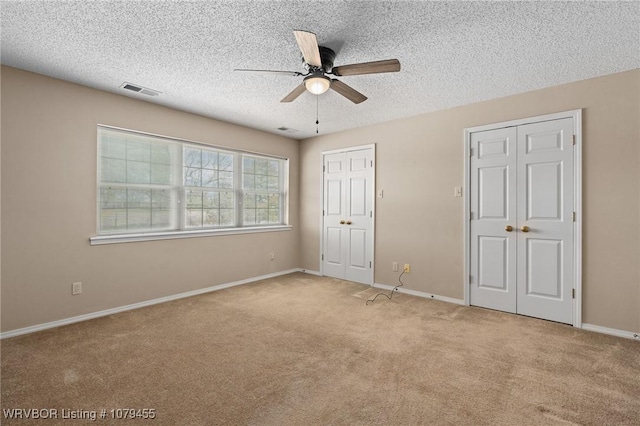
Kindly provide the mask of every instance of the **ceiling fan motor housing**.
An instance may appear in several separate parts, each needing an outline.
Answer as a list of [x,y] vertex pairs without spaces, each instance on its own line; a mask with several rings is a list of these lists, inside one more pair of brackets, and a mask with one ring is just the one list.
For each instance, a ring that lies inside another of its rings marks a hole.
[[333,50],[324,46],[318,46],[321,60],[322,64],[322,68],[320,69],[317,67],[312,66],[305,62],[304,56],[302,59],[302,61],[306,70],[311,72],[316,71],[322,71],[328,73],[332,70],[336,54]]

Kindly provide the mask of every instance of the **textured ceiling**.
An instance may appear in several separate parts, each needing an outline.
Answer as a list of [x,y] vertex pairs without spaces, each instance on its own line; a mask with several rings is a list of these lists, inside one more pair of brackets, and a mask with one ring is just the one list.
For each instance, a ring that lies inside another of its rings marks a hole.
[[[640,67],[640,2],[489,2],[312,1],[106,2],[1,2],[1,59],[3,64],[278,134],[281,126],[298,130],[283,134],[299,140],[316,134],[316,107],[319,111],[320,135],[347,129]],[[403,66],[400,73],[339,77],[344,82],[369,97],[358,106],[332,91],[317,97],[306,92],[289,105],[278,102],[300,82],[302,77],[233,72],[234,68],[304,71],[292,30],[301,29],[317,33],[319,43],[337,50],[335,66],[397,57]],[[126,81],[162,92],[160,96],[150,97],[119,88]]]

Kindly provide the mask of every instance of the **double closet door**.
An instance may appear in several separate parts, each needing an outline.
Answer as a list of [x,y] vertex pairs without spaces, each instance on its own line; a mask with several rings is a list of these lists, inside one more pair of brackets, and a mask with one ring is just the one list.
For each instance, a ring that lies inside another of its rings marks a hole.
[[470,304],[478,306],[571,324],[573,320],[574,247],[575,195],[573,118],[560,119],[472,133],[470,139]]

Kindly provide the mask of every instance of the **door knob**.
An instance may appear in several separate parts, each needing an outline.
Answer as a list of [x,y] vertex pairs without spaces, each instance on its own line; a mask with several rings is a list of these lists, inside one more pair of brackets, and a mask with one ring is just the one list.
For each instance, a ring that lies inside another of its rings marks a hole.
[[353,223],[351,221],[347,221],[346,223],[347,225],[351,225]]
[[521,229],[522,232],[526,232],[525,233],[530,231],[530,228],[527,226],[523,226]]
[[513,227],[511,225],[507,225],[506,227],[505,225],[505,231],[510,232],[514,231],[513,230]]
[[341,219],[340,224],[345,224],[345,222],[346,221],[342,220]]

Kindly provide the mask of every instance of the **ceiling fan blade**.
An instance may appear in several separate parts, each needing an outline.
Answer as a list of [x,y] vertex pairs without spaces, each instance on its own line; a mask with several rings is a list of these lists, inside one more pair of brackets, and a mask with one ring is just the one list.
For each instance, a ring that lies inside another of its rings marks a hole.
[[322,67],[322,65],[317,39],[315,34],[307,31],[295,30],[294,33],[298,45],[306,63],[313,66],[318,67]]
[[277,74],[295,76],[303,76],[304,74],[294,71],[287,71],[269,70],[265,70],[243,69],[234,69],[234,71],[247,72],[267,73],[268,74]]
[[305,87],[304,83],[298,86],[284,98],[280,101],[284,103],[293,101],[303,93],[306,91],[306,87]]
[[358,104],[368,99],[367,97],[349,86],[336,79],[332,79],[331,83],[330,88],[353,102],[356,104]]
[[354,64],[334,67],[331,73],[337,76],[345,76],[380,73],[397,72],[401,69],[400,62],[396,59],[391,59],[387,60],[378,61]]

